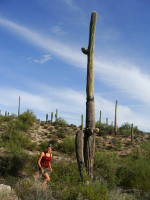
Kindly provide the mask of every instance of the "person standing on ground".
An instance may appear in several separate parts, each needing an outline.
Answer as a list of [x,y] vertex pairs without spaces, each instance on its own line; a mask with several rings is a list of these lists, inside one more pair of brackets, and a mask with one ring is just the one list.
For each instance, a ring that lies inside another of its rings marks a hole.
[[50,162],[52,158],[52,153],[51,155],[52,148],[52,144],[50,144],[49,146],[48,144],[47,150],[45,152],[41,152],[38,159],[38,163],[39,169],[43,177],[42,187],[44,191],[45,190],[47,185],[47,182],[50,181],[50,174],[52,171],[51,164]]

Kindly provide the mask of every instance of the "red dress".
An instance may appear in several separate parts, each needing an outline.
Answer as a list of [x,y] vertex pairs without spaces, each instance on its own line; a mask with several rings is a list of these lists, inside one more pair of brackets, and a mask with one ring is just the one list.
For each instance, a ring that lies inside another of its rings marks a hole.
[[50,157],[46,156],[46,153],[43,154],[45,154],[42,158],[41,162],[41,166],[45,168],[49,168],[50,167],[51,155],[50,153]]

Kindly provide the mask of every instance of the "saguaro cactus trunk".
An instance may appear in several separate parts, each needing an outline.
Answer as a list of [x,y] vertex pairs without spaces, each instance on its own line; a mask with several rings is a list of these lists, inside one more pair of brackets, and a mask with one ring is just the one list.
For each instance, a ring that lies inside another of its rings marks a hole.
[[18,112],[18,117],[20,114],[20,95],[19,97],[19,101]]
[[116,99],[115,112],[115,121],[114,125],[115,127],[114,126],[115,137],[117,134],[117,103],[118,103]]
[[94,163],[95,145],[95,135],[94,131],[95,127],[95,111],[94,92],[94,57],[95,37],[95,32],[96,26],[97,14],[94,10],[94,12],[92,12],[90,25],[89,42],[88,49],[84,50],[86,49],[82,48],[82,52],[85,54],[87,54],[87,61],[88,59],[87,68],[87,76],[86,95],[86,128],[84,138],[84,156],[85,166],[88,174],[91,179],[93,178],[93,167]]

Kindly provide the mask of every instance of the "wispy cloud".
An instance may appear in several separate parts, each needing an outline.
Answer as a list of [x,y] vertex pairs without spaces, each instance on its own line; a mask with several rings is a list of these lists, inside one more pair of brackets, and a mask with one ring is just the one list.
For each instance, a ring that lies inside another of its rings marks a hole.
[[[123,93],[128,94],[128,98],[133,98],[149,106],[150,98],[150,76],[142,72],[139,67],[129,62],[122,59],[117,58],[112,60],[110,59],[105,59],[102,57],[96,57],[95,62],[95,75],[96,79],[112,88],[116,89],[120,89]],[[46,37],[32,30],[8,20],[0,18],[0,24],[16,34],[24,38],[32,44],[44,49],[54,54],[64,61],[71,64],[72,66],[86,68],[87,63],[86,62],[86,56],[81,53],[80,48],[71,47],[75,45],[68,45],[61,42],[56,41],[55,39],[50,37]]]
[[50,28],[52,29],[51,30],[54,34],[59,35],[67,35],[68,33],[68,32],[63,31],[61,27],[62,26],[54,26]]
[[27,59],[31,62],[33,62],[43,64],[49,61],[50,60],[52,60],[52,56],[50,55],[44,55],[40,56],[38,59],[36,58],[37,59],[30,57]]
[[[85,95],[82,93],[76,91],[69,88],[68,89],[64,88],[52,88],[46,85],[41,84],[37,83],[39,90],[38,94],[36,93],[31,93],[13,88],[9,87],[0,87],[1,98],[0,99],[0,108],[5,107],[10,113],[13,112],[17,113],[18,103],[18,97],[21,96],[21,111],[23,112],[28,108],[32,110],[36,113],[38,113],[38,117],[45,120],[45,114],[48,113],[55,112],[56,108],[58,109],[59,115],[65,119],[69,123],[80,125],[81,121],[81,114],[84,114],[85,119]],[[138,114],[138,112],[133,112],[128,106],[118,105],[118,124],[120,125],[126,122],[133,123],[143,130],[148,130],[149,126],[149,121],[145,115]],[[102,119],[104,123],[107,116],[109,118],[109,122],[114,121],[115,103],[103,98],[99,94],[95,94],[96,121],[99,119],[99,111],[102,110]],[[10,110],[12,106],[17,111]]]

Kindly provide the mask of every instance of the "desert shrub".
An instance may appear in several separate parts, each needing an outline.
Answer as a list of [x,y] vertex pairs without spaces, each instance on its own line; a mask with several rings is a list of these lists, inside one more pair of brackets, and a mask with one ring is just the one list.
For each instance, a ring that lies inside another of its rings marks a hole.
[[28,154],[16,145],[15,147],[14,145],[11,147],[11,151],[9,148],[8,152],[5,153],[5,157],[2,157],[1,162],[0,160],[1,168],[1,175],[4,176],[8,175],[13,176],[17,176],[23,169],[29,158]]
[[32,111],[28,110],[27,111],[20,115],[19,115],[18,119],[22,122],[28,126],[32,126],[35,121],[36,121],[36,117]]
[[117,183],[116,170],[118,166],[119,158],[118,160],[118,155],[115,153],[109,153],[105,152],[107,153],[101,152],[95,152],[95,158],[94,169],[98,171],[102,178],[106,180],[108,184],[109,188],[113,188],[115,187]]
[[40,200],[44,199],[42,200],[47,200],[51,199],[53,200],[51,188],[49,186],[48,189],[44,192],[41,187],[41,183],[39,182],[37,182],[33,179],[26,178],[24,179],[23,179],[19,181],[18,182],[15,187],[16,188],[14,188],[17,195],[18,196],[23,200]]
[[6,116],[0,115],[0,124],[4,122],[8,122],[12,120],[12,116]]
[[62,118],[61,117],[57,118],[57,121],[53,123],[55,124],[53,125],[58,125],[67,126],[69,124]]
[[47,148],[49,144],[49,141],[46,140],[46,141],[41,142],[39,146],[39,151],[44,152]]
[[75,153],[75,139],[73,138],[68,137],[66,138],[65,138],[63,142],[59,143],[58,146],[59,150],[60,150],[65,153],[69,155],[71,155]]
[[56,134],[58,138],[61,138],[62,139],[66,137],[66,133],[64,129],[63,130],[62,128],[58,130]]
[[54,138],[50,140],[50,142],[53,146],[53,150],[58,150],[58,140],[55,138]]
[[114,127],[112,125],[108,125],[104,123],[101,123],[100,127],[99,126],[99,121],[97,121],[95,125],[96,128],[100,128],[100,129],[98,135],[112,135],[114,132]]
[[113,138],[112,141],[113,145],[115,145],[115,148],[112,149],[116,150],[120,150],[122,146],[122,145],[121,141],[116,139],[117,138]]
[[98,200],[105,200],[109,199],[107,197],[108,190],[107,187],[103,184],[101,184],[97,182],[93,183],[95,184],[91,184],[91,183],[87,185],[88,184],[84,183],[79,184],[79,190],[81,194],[81,196],[83,199]]

